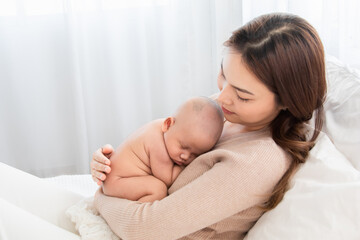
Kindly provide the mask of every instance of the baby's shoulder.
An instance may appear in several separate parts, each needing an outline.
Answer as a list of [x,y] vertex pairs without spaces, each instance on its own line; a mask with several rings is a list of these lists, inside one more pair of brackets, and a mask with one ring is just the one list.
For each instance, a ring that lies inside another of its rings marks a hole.
[[158,120],[154,120],[147,123],[142,126],[132,133],[129,137],[129,139],[138,139],[145,140],[153,138],[153,139],[159,137],[159,132],[161,132],[161,121],[159,118]]
[[162,119],[158,119],[150,122],[144,126],[142,135],[147,141],[150,144],[155,143],[153,142],[158,143],[160,140],[161,142],[163,141],[162,122],[163,122]]
[[144,129],[142,135],[142,139],[143,137],[145,147],[147,148],[149,152],[154,152],[152,151],[161,152],[166,152],[163,134],[161,127],[162,127],[163,119],[158,119],[150,122],[144,126]]

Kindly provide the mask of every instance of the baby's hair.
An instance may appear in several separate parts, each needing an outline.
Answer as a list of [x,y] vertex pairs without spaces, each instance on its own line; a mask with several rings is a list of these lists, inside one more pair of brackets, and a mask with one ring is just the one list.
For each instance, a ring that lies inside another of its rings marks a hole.
[[202,96],[198,97],[199,100],[205,100],[203,101],[196,101],[196,98],[194,98],[193,105],[193,110],[197,112],[199,112],[208,104],[209,104],[215,108],[216,112],[221,119],[223,119],[224,118],[222,109],[216,101],[210,98]]
[[[199,97],[194,97],[187,100],[184,104],[180,106],[175,115],[175,119],[177,119],[181,121],[185,119],[189,119],[189,118],[200,122],[195,126],[202,128],[206,128],[207,133],[213,137],[217,141],[221,136],[224,119],[223,111],[216,101],[207,97],[201,96]],[[210,123],[214,125],[211,130],[208,128]],[[189,114],[194,114],[193,116],[189,116]],[[216,129],[215,126],[219,126]],[[189,110],[186,112],[185,109]],[[183,113],[185,112],[188,114]]]
[[[217,142],[221,135],[223,127],[224,117],[223,112],[221,108],[217,103],[216,101],[212,99],[207,97],[202,96],[196,98],[190,99],[192,103],[192,110],[196,112],[196,114],[197,114],[201,115],[202,111],[206,116],[206,120],[202,122],[200,127],[205,127],[207,122],[208,123],[212,123],[214,127],[211,128],[213,129],[207,129],[208,132],[213,139]],[[206,107],[208,106],[209,108]]]

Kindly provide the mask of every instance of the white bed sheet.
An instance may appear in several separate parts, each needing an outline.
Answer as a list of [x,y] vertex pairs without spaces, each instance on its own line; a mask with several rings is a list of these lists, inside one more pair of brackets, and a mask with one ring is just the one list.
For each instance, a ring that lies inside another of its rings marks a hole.
[[85,174],[81,175],[62,175],[54,177],[49,178],[45,178],[46,181],[54,183],[70,191],[76,192],[77,193],[85,197],[90,197],[94,195],[99,186],[93,181],[90,174]]

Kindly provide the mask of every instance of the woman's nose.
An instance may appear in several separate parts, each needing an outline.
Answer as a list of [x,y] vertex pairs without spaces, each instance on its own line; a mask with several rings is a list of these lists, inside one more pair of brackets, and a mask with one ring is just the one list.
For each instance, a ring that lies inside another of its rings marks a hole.
[[230,92],[230,90],[229,85],[225,84],[224,83],[223,88],[217,99],[217,100],[220,104],[231,105],[232,103]]

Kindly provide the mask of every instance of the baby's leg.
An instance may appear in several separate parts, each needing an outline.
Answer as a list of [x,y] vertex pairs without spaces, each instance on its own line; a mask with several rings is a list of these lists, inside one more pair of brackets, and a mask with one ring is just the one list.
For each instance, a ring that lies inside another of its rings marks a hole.
[[103,190],[106,195],[118,197],[136,201],[145,202],[150,202],[161,199],[167,196],[167,187],[164,182],[151,175],[146,176],[126,177],[117,177],[114,179],[107,179],[103,186]]

